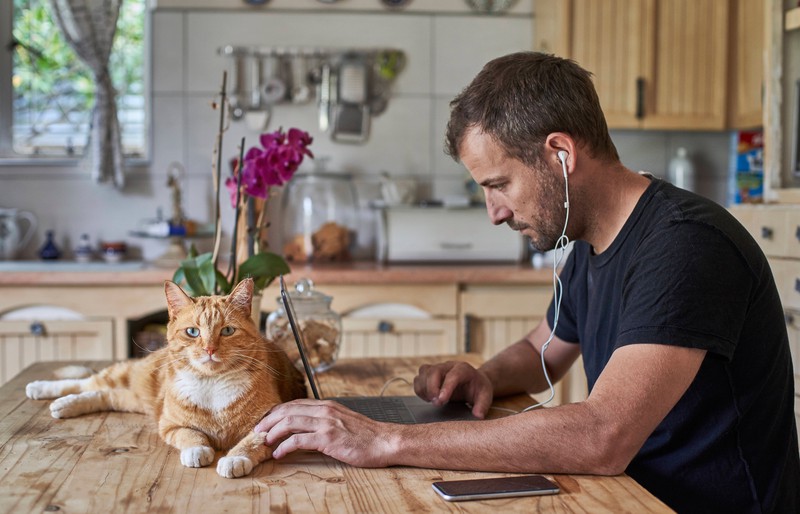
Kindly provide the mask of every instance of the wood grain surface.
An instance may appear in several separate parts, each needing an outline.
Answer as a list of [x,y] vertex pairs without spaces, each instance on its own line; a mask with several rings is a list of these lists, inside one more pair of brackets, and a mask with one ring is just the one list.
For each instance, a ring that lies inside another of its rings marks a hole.
[[[238,479],[225,479],[216,474],[215,466],[196,469],[181,466],[178,452],[159,440],[153,421],[142,415],[122,413],[99,413],[61,421],[50,417],[48,401],[35,401],[25,398],[24,386],[32,380],[49,378],[62,363],[35,363],[0,389],[0,513],[47,512],[89,513],[160,512],[238,512],[342,512],[365,513],[400,512],[671,512],[668,508],[627,476],[607,477],[568,475],[548,475],[562,487],[560,495],[450,503],[442,500],[430,487],[433,481],[502,476],[506,474],[466,472],[399,467],[361,470],[314,452],[298,452],[278,462],[270,460],[255,468],[251,475]],[[391,377],[413,379],[420,364],[441,361],[444,357],[343,360],[319,378],[324,395],[378,394]],[[532,403],[532,399],[524,395],[497,403],[516,410]],[[385,394],[412,394],[410,386],[399,380],[389,383]],[[480,356],[469,354],[458,357],[479,364]],[[98,369],[106,363],[84,363]],[[503,411],[492,410],[492,416],[504,415]]]

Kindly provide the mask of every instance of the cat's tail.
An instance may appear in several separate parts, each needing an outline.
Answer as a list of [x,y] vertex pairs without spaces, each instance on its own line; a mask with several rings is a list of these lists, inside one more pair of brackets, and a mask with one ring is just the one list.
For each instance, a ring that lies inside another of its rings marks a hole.
[[96,373],[94,370],[88,367],[79,365],[67,365],[56,369],[53,373],[59,379],[75,379],[86,378]]

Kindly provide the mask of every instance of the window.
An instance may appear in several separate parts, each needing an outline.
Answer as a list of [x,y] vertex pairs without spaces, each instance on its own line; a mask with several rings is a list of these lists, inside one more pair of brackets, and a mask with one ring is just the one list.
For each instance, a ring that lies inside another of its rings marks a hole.
[[[94,86],[91,72],[79,59],[65,41],[51,13],[50,0],[3,0],[6,12],[0,13],[1,32],[13,34],[11,40],[1,42],[10,52],[0,60],[0,78],[5,84],[0,86],[0,157],[31,159],[39,157],[77,157],[81,155],[87,142],[94,98]],[[124,0],[121,7],[110,61],[112,81],[117,93],[118,118],[120,122],[123,148],[126,157],[143,158],[146,154],[146,102],[144,73],[146,0]]]

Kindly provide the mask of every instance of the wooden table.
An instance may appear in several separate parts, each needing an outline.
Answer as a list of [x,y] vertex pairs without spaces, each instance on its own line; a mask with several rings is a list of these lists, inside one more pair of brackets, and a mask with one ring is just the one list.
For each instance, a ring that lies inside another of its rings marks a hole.
[[[508,475],[399,467],[384,469],[357,469],[315,452],[297,452],[278,462],[270,460],[257,467],[249,477],[228,480],[217,475],[214,465],[198,469],[182,467],[177,451],[159,440],[153,421],[141,415],[109,412],[62,420],[51,418],[47,401],[35,401],[25,398],[25,385],[32,380],[50,378],[58,363],[35,363],[0,389],[0,513],[59,512],[71,513],[176,512],[208,513],[225,512],[489,512],[671,512],[668,508],[628,476],[608,477],[569,475],[552,475],[562,490],[559,495],[451,503],[442,500],[430,487],[433,481]],[[420,363],[441,361],[445,358],[345,359],[319,377],[324,395],[377,394],[389,378],[399,376],[412,380]],[[412,394],[409,386],[397,380],[388,387],[387,394]],[[526,395],[497,404],[518,409],[532,402]],[[481,357],[469,354],[466,358],[477,363]]]

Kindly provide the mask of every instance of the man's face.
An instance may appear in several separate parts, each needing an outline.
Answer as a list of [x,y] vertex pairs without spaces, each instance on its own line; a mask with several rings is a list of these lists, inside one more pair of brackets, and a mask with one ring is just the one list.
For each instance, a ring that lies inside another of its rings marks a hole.
[[501,147],[488,135],[474,128],[466,133],[462,146],[460,159],[470,172],[473,178],[484,189],[489,219],[496,225],[503,223],[529,237],[534,248],[541,251],[552,250],[562,231],[565,217],[564,203],[565,199],[563,180],[561,174],[549,169],[532,169],[520,161],[506,156]]

